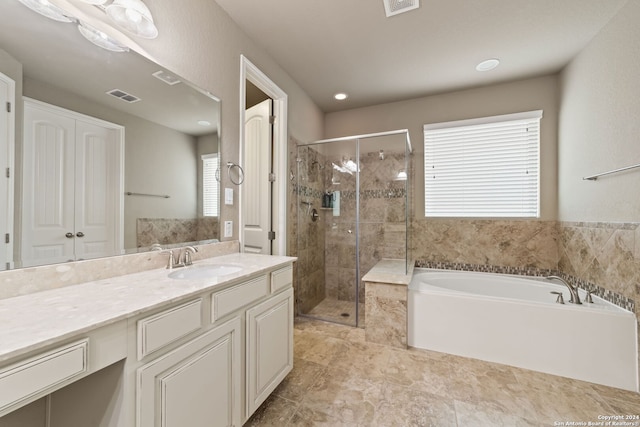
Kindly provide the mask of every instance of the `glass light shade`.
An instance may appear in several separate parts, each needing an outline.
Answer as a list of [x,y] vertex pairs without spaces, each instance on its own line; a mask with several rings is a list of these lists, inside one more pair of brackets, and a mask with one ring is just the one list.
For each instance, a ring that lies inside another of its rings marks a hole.
[[61,22],[65,22],[67,23],[74,22],[73,18],[69,16],[66,12],[57,6],[51,3],[47,0],[18,0],[18,1],[32,10],[48,18]]
[[118,26],[135,35],[145,38],[153,39],[158,36],[158,31],[153,21],[153,18],[149,9],[141,0],[114,0],[113,3],[106,7],[106,13]]
[[83,23],[78,24],[78,29],[83,36],[88,40],[94,44],[104,49],[115,52],[125,52],[129,50],[126,46],[124,46],[103,32]]

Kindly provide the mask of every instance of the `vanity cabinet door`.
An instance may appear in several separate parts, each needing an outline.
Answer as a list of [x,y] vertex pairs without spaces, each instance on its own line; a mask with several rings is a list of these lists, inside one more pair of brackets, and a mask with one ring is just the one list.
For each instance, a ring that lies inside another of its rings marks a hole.
[[197,427],[240,426],[241,368],[241,320],[236,318],[206,333],[173,351],[138,369],[137,392],[137,427]]
[[252,414],[293,368],[293,288],[289,289],[248,310],[246,315],[247,323],[247,401],[248,417]]

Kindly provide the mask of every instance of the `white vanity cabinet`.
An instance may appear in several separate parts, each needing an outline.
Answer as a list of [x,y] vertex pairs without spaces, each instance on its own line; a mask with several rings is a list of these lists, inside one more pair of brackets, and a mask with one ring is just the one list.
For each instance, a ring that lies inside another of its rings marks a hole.
[[139,368],[137,372],[137,394],[138,416],[137,425],[141,427],[161,426],[166,427],[211,427],[240,425],[241,361],[241,322],[239,318],[234,318],[194,339],[163,356]]
[[[33,298],[0,299],[0,314],[12,312],[12,319],[21,316],[14,325],[33,325],[33,335],[47,333],[40,329],[50,314],[60,310],[70,311],[53,322],[57,335],[51,334],[46,344],[20,348],[14,344],[13,354],[6,338],[0,365],[0,426],[71,427],[191,427],[241,426],[293,368],[293,314],[292,258],[239,254],[226,256],[226,262],[248,264],[244,273],[211,283],[203,281],[180,282],[166,277],[166,272],[159,270],[35,294]],[[21,342],[26,342],[8,326],[0,335]],[[29,307],[37,307],[35,321]],[[119,314],[110,318],[113,309]]]
[[136,398],[136,427],[194,427],[241,426],[293,368],[293,306],[292,267],[288,267],[259,275],[138,319],[129,327],[136,330],[135,394]]
[[247,324],[247,403],[249,416],[261,405],[293,368],[293,289],[290,288],[248,310],[246,314]]

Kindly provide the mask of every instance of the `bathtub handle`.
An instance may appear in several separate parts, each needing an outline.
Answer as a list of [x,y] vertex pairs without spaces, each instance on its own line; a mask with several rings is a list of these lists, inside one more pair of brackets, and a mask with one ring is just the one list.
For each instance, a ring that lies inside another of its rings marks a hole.
[[585,299],[586,301],[586,303],[593,303],[592,295],[592,291],[587,291],[587,294]]
[[557,295],[556,303],[563,304],[565,304],[564,301],[562,292],[552,291],[549,293]]

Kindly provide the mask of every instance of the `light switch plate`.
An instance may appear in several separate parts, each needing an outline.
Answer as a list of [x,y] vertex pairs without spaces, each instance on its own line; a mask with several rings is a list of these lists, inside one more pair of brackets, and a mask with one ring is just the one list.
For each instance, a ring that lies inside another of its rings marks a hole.
[[232,237],[233,233],[233,221],[225,221],[224,224],[224,237]]
[[233,194],[234,196],[233,188],[225,188],[225,205],[233,205]]

